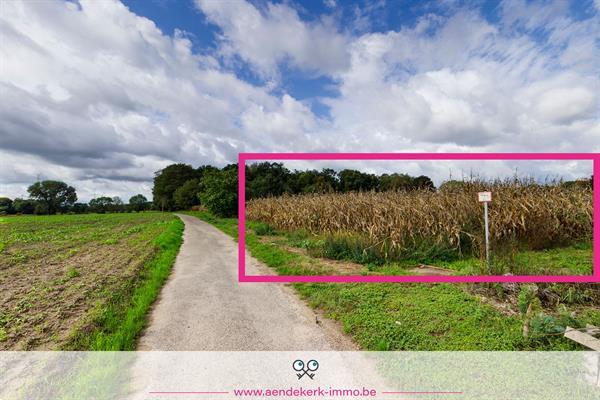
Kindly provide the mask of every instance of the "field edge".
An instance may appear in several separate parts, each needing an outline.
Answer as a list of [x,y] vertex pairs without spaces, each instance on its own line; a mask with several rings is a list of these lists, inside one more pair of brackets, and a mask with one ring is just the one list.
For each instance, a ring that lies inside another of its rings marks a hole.
[[68,343],[62,346],[61,350],[96,351],[108,351],[135,350],[138,337],[147,324],[148,316],[152,306],[170,275],[183,240],[184,223],[180,218],[176,217],[165,230],[153,240],[152,244],[156,249],[156,253],[152,259],[145,264],[141,273],[130,296],[112,298],[109,306],[98,309],[90,317],[93,328],[92,332],[79,330],[74,331]]

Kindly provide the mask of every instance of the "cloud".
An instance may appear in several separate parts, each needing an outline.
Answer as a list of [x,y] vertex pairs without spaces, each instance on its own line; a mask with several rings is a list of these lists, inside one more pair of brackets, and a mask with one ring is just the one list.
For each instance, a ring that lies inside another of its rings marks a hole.
[[[600,26],[599,12],[590,4],[586,19],[570,16],[562,1],[547,3],[512,1],[499,6],[499,20],[490,22],[476,10],[455,7],[442,14],[423,13],[416,21],[377,33],[342,24],[337,18],[325,14],[308,20],[292,3],[263,3],[262,8],[246,2],[196,1],[196,5],[220,31],[215,52],[194,50],[188,34],[179,31],[167,36],[151,20],[136,15],[117,1],[82,0],[78,3],[57,1],[4,3],[0,17],[0,165],[0,195],[20,196],[37,177],[63,179],[76,187],[84,201],[99,193],[126,197],[139,192],[149,196],[153,172],[173,162],[224,164],[235,161],[239,151],[544,151],[557,152],[600,151],[600,79],[598,75]],[[332,89],[316,99],[301,101],[280,87],[279,78],[291,69],[303,77],[325,76]],[[227,63],[243,61],[266,84],[249,83]],[[316,115],[310,106],[316,100],[328,108],[328,116]]]
[[323,2],[326,7],[330,8],[334,8],[338,5],[337,4],[336,0],[324,0]]
[[[361,143],[375,151],[395,150],[463,151],[468,149],[486,151],[598,151],[600,144],[593,137],[600,129],[598,110],[600,82],[597,72],[600,58],[597,47],[589,46],[586,37],[599,37],[599,16],[577,22],[567,17],[546,12],[540,21],[529,22],[520,12],[493,25],[474,11],[460,10],[446,18],[424,16],[412,27],[384,33],[373,33],[362,35],[351,43],[351,63],[349,68],[339,75],[339,97],[326,99],[334,126],[334,140],[347,143],[349,149]],[[541,45],[535,31],[541,23],[546,23],[546,43]],[[568,55],[578,53],[580,58],[572,62],[564,62]],[[508,28],[518,22],[526,28],[518,32]]]
[[[123,186],[122,181],[129,179],[133,186],[143,178],[148,183],[156,170],[172,162],[225,164],[234,160],[239,150],[277,144],[279,132],[272,131],[273,139],[242,131],[242,119],[258,107],[269,116],[283,115],[282,123],[295,124],[293,112],[305,108],[294,100],[272,96],[267,88],[252,85],[223,70],[214,58],[193,54],[190,41],[182,33],[167,37],[150,20],[136,16],[120,3],[82,0],[79,5],[63,2],[11,2],[3,5],[0,26],[3,42],[0,48],[0,91],[2,95],[0,106],[0,148],[12,154],[35,155],[38,171],[60,170],[64,167],[73,170],[63,178],[82,181],[101,179]],[[11,181],[2,168],[0,181]],[[307,118],[305,109],[297,118]],[[37,174],[29,174],[30,183]]]
[[347,38],[338,32],[330,19],[324,19],[311,23],[302,21],[296,10],[288,5],[268,2],[264,10],[260,10],[246,1],[230,2],[203,0],[195,0],[196,5],[207,17],[210,22],[217,25],[222,31],[221,40],[221,54],[225,56],[237,56],[249,63],[264,77],[273,77],[278,75],[278,67],[281,62],[296,68],[321,74],[332,74],[345,68],[348,63]]

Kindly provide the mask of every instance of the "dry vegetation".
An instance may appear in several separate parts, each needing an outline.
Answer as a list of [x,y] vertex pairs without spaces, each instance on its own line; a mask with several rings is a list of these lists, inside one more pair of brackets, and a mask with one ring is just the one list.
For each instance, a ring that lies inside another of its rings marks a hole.
[[438,191],[382,192],[371,192],[336,194],[319,194],[250,200],[247,205],[247,217],[252,220],[262,221],[282,230],[304,230],[314,234],[353,235],[360,237],[366,245],[380,250],[386,257],[401,258],[411,254],[414,249],[428,247],[449,251],[457,256],[482,256],[484,233],[482,205],[478,203],[476,193],[483,190],[493,190],[494,199],[490,206],[490,231],[492,243],[497,252],[546,249],[591,240],[593,213],[592,189],[584,187],[565,187],[559,184],[540,185],[518,180],[487,182],[468,182]]

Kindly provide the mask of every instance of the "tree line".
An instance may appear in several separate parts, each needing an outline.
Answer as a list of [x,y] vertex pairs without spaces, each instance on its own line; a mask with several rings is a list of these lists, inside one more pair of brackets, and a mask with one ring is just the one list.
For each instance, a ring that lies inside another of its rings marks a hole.
[[102,196],[91,200],[87,203],[77,202],[77,196],[75,188],[61,181],[49,180],[43,180],[35,183],[28,187],[29,199],[17,198],[13,200],[7,197],[0,197],[0,215],[15,214],[49,215],[59,213],[85,213],[92,212],[96,213],[145,211],[152,208],[152,202],[148,201],[146,197],[141,194],[134,195],[129,199],[129,203],[125,204],[118,196],[114,197]]
[[[250,199],[273,196],[315,193],[363,191],[413,190],[424,189],[436,190],[432,180],[426,176],[413,177],[406,174],[387,174],[377,175],[350,169],[338,171],[326,168],[321,170],[290,170],[281,163],[271,162],[262,162],[246,166],[246,198]],[[201,205],[219,216],[237,216],[238,184],[238,164],[230,164],[221,169],[208,165],[195,168],[186,164],[173,164],[157,172],[154,178],[153,195],[155,207],[161,210],[169,210],[188,209],[194,206]]]
[[[126,204],[118,197],[101,196],[93,199],[86,203],[77,202],[77,195],[75,189],[63,182],[47,180],[35,183],[28,188],[29,199],[12,199],[0,196],[0,214],[29,214],[135,212],[150,210],[170,211],[187,210],[200,205],[217,215],[227,217],[237,216],[238,202],[238,164],[230,164],[222,168],[206,165],[195,168],[187,164],[172,164],[155,173],[153,181],[153,200],[149,201],[141,194],[133,195]],[[424,175],[415,177],[402,173],[382,174],[378,175],[351,169],[335,170],[327,168],[319,170],[290,170],[281,163],[271,162],[263,162],[246,165],[246,196],[248,200],[263,197],[315,193],[340,193],[362,191],[393,191],[436,190],[433,180]],[[450,180],[442,184],[438,190],[454,190],[468,183],[463,181]],[[561,182],[566,186],[579,186],[592,187],[593,176],[589,179]]]

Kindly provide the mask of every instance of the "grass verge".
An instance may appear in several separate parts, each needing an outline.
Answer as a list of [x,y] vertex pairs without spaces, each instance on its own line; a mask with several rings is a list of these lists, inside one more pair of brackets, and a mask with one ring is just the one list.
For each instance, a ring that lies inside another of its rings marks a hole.
[[[408,250],[402,255],[396,253],[384,242],[376,246],[371,245],[359,236],[348,234],[320,235],[311,235],[304,231],[281,232],[288,245],[306,249],[311,256],[338,260],[344,260],[361,264],[386,268],[392,265],[402,268],[413,268],[421,264],[426,264],[449,269],[461,275],[477,275],[486,274],[501,275],[509,272],[515,275],[591,275],[593,268],[592,241],[586,241],[567,246],[543,250],[521,250],[510,253],[492,252],[492,266],[488,272],[484,260],[473,256],[460,257],[451,249],[433,244],[424,244],[419,248]],[[258,227],[253,229],[257,235],[265,234],[274,235],[277,231],[265,224],[254,222]],[[374,272],[380,268],[371,268]]]

